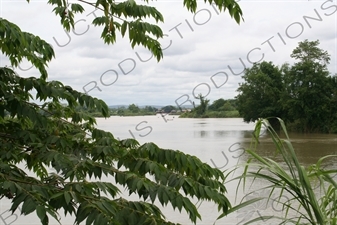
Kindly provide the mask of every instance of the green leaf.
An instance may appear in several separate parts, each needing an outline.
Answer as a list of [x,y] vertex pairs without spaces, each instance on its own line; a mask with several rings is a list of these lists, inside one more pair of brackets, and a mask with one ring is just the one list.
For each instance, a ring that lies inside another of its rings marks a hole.
[[74,3],[71,4],[71,9],[72,11],[81,13],[84,12],[84,7],[83,9],[82,5]]
[[36,208],[36,212],[41,221],[41,222],[45,219],[46,215],[46,211],[44,206],[38,205]]
[[25,215],[27,215],[34,211],[37,205],[36,204],[30,197],[27,197],[23,203],[21,210],[21,212]]
[[125,35],[128,23],[125,21],[124,21],[121,27],[121,33],[124,38],[124,34]]
[[64,198],[67,205],[71,202],[71,198],[72,199],[70,194],[68,192],[64,192]]

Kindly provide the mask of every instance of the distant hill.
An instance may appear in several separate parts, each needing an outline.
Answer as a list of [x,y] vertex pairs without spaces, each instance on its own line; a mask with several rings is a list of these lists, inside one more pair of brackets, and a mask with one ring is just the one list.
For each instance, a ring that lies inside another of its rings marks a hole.
[[[109,108],[115,109],[123,107],[128,108],[129,105],[110,105]],[[137,107],[142,108],[146,108],[144,107],[149,106],[154,107],[159,109],[165,106],[151,105],[141,105]]]
[[[166,106],[167,105],[141,105],[137,107],[141,108],[145,108],[147,106],[156,107],[154,108],[160,109]],[[110,105],[109,108],[114,109],[120,108],[123,107],[128,108],[129,105]],[[194,107],[191,105],[183,105],[182,108],[190,109]],[[175,106],[174,104],[173,106],[177,108],[176,104]]]
[[107,107],[110,107],[108,108],[115,109],[123,107],[127,108],[129,106],[123,105],[111,105]]

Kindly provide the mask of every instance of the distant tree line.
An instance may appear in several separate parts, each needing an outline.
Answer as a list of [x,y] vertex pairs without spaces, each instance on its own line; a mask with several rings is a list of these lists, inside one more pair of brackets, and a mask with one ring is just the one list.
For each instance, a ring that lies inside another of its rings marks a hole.
[[[237,99],[229,99],[225,100],[222,98],[216,100],[211,104],[209,104],[210,100],[207,99],[200,95],[199,94],[198,100],[201,102],[192,108],[182,108],[181,110],[175,106],[169,105],[159,108],[151,106],[140,107],[133,103],[126,107],[122,106],[117,108],[109,108],[110,115],[115,116],[134,116],[155,115],[159,113],[166,114],[179,115],[183,118],[215,118],[236,117],[240,117],[237,107]],[[95,117],[102,117],[102,113],[95,109],[89,109],[85,106],[80,107],[76,107],[78,112],[84,112],[89,114]]]
[[225,100],[222,98],[216,100],[211,104],[209,105],[210,100],[206,99],[205,97],[200,94],[199,94],[197,98],[200,102],[197,106],[194,103],[194,108],[190,111],[184,113],[179,117],[186,118],[223,118],[236,117],[240,117],[238,110],[236,108],[237,106],[236,99],[229,99]]
[[[253,122],[261,118],[276,117],[280,117],[287,123],[287,127],[293,131],[308,132],[314,132],[337,133],[337,76],[330,74],[327,67],[330,61],[330,57],[327,51],[322,50],[318,47],[319,41],[311,41],[305,40],[298,45],[293,51],[290,57],[297,61],[292,65],[286,63],[279,67],[270,62],[263,62],[254,64],[251,68],[247,68],[243,77],[244,81],[237,90],[240,93],[236,96],[237,102],[237,108],[245,122]],[[271,124],[275,125],[276,120],[270,120]]]
[[154,115],[155,113],[158,109],[154,107],[150,106],[146,106],[143,108],[141,108],[135,104],[131,104],[127,107],[120,107],[116,109],[110,109],[112,114],[112,115],[125,116],[130,116],[147,115]]
[[[178,108],[171,105],[169,105],[159,108],[153,107],[155,106],[150,106],[140,107],[133,103],[127,107],[123,106],[116,108],[109,108],[109,111],[110,115],[115,116],[138,116],[151,115],[155,115],[159,113],[172,114],[177,115],[181,113],[178,109]],[[92,116],[97,117],[102,117],[102,113],[99,111],[95,109],[88,109],[88,108],[84,106],[82,107],[77,107],[78,112],[84,112],[88,113]]]
[[127,108],[125,107],[121,107],[117,109],[111,109],[112,115],[127,116],[132,116],[151,115],[155,115],[159,113],[172,114],[179,114],[176,107],[169,105],[159,108],[158,108],[151,106],[146,106],[141,108],[134,104],[130,104]]

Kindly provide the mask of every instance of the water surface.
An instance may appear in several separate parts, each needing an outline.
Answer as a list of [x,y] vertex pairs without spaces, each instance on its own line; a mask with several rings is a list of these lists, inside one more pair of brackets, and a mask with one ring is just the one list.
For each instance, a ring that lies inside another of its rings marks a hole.
[[[240,163],[244,162],[248,158],[245,149],[250,145],[254,128],[254,124],[249,124],[245,123],[239,118],[231,118],[217,119],[213,118],[201,119],[178,118],[175,116],[170,116],[164,117],[157,115],[155,116],[123,117],[97,118],[98,127],[105,130],[112,132],[115,137],[122,139],[135,137],[140,143],[152,142],[156,143],[159,147],[178,150],[199,157],[202,161],[207,163],[222,170],[227,170]],[[320,157],[331,154],[337,154],[337,135],[319,134],[304,134],[290,133],[290,137],[294,146],[300,162],[305,166],[312,164]],[[280,208],[271,202],[268,206],[262,204],[251,206],[216,222],[216,224],[237,224],[244,220],[258,216],[258,213],[267,213],[272,214],[279,213]],[[11,215],[8,211],[10,204],[8,200],[2,199],[0,203],[0,224],[12,225],[27,224],[40,224],[34,213],[25,217],[18,214]],[[209,225],[215,222],[218,215],[217,208],[211,203],[204,202],[199,209],[202,216],[202,221],[197,222],[198,225]],[[270,138],[262,132],[260,140],[259,154],[273,158],[277,161],[282,161],[279,157],[274,155],[274,147]],[[175,222],[183,224],[192,224],[189,220],[186,214],[175,211],[169,207],[165,207],[163,211],[167,218]],[[228,192],[228,197],[233,203],[235,199],[236,184],[233,182],[226,185]],[[73,224],[73,219],[69,217],[61,218],[64,225]],[[258,189],[264,185],[263,183],[258,183],[253,186]],[[129,197],[125,194],[124,197],[134,199],[138,199],[134,196]],[[270,221],[266,221],[262,224],[274,224]],[[331,165],[335,166],[336,162],[332,160]],[[267,194],[269,193],[257,193],[257,195]],[[58,224],[55,222],[50,224]]]

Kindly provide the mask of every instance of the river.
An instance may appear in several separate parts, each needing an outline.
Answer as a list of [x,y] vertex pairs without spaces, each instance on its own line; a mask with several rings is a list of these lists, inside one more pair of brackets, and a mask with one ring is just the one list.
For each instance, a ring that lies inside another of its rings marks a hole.
[[[244,149],[249,147],[252,137],[252,133],[254,129],[254,123],[249,124],[245,123],[239,118],[233,118],[215,119],[211,118],[203,119],[197,119],[179,118],[176,116],[165,116],[158,115],[154,116],[123,117],[97,118],[97,126],[102,129],[112,132],[115,137],[120,139],[131,138],[135,138],[141,143],[152,142],[156,143],[159,147],[178,150],[199,157],[202,161],[207,163],[222,170],[230,169],[237,164],[245,161],[247,157]],[[319,134],[304,134],[290,133],[290,137],[294,146],[300,162],[305,166],[316,162],[319,157],[331,154],[337,154],[337,135]],[[209,225],[214,223],[223,225],[237,224],[245,220],[255,218],[260,212],[275,213],[281,210],[274,205],[264,206],[250,206],[246,209],[230,215],[216,222],[218,214],[216,207],[212,204],[205,202],[199,208],[203,220],[196,223],[199,225]],[[1,211],[0,218],[0,223],[5,225],[34,224],[38,223],[35,214],[25,217],[18,214],[10,215],[7,210],[10,206],[6,200],[2,199],[0,207]],[[274,156],[274,147],[270,138],[262,132],[260,147],[258,151],[260,155],[271,157],[277,161],[280,157]],[[167,218],[172,221],[183,224],[193,224],[188,220],[188,215],[174,211],[169,207],[164,207],[163,211]],[[226,185],[228,192],[228,197],[234,204],[236,184],[230,183]],[[62,219],[64,225],[73,224],[73,219],[67,217]]]
[[[201,119],[179,118],[175,116],[167,116],[163,118],[160,114],[156,116],[130,117],[113,117],[107,120],[99,118],[97,121],[100,128],[111,131],[117,137],[122,139],[134,137],[141,143],[152,142],[163,148],[175,149],[199,157],[202,161],[207,163],[222,170],[229,169],[238,164],[243,162],[247,159],[247,155],[244,149],[249,147],[252,140],[252,135],[255,125],[252,123],[248,124],[243,122],[241,118],[209,118]],[[317,159],[325,155],[337,154],[337,135],[323,134],[307,134],[289,133],[290,138],[295,149],[300,162],[303,166],[307,166],[317,161]],[[234,213],[216,222],[216,224],[236,224],[248,219],[252,219],[258,215],[256,212],[269,214],[274,213],[279,213],[280,207],[275,204],[268,207],[261,205],[258,206],[248,207],[248,209]],[[262,130],[260,138],[260,144],[258,150],[260,155],[270,157],[277,161],[281,161],[280,157],[275,155],[275,148],[270,137]],[[198,221],[197,225],[207,225],[215,223],[218,213],[216,207],[208,203],[203,203],[200,207],[200,211],[202,215],[202,221]],[[168,207],[163,209],[168,218],[175,222],[186,224],[192,224],[188,219],[188,215],[175,212]],[[227,184],[228,196],[234,203],[235,197],[236,183]],[[256,183],[257,187],[264,184]]]

